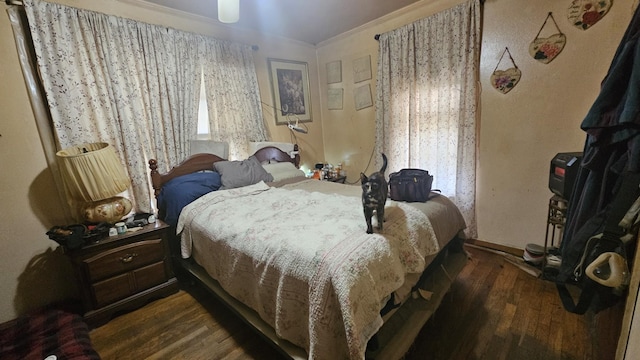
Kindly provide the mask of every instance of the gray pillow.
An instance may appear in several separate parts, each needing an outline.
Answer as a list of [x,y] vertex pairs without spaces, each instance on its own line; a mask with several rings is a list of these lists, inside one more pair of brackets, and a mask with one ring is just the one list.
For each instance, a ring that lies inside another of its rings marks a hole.
[[248,159],[240,161],[220,161],[214,163],[214,168],[221,175],[222,187],[219,189],[230,189],[255,184],[261,181],[269,182],[273,180],[273,176],[265,170],[255,156],[251,155]]

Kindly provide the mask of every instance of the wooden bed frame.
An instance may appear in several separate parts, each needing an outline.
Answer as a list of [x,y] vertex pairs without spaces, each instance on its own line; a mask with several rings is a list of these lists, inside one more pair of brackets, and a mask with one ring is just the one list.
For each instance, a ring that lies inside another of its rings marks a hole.
[[[399,359],[407,352],[421,329],[438,307],[453,282],[466,263],[467,255],[462,246],[464,240],[456,237],[440,252],[424,273],[419,283],[421,288],[430,290],[431,297],[428,301],[419,297],[411,297],[389,317],[383,326],[369,343],[366,359]],[[278,337],[272,327],[260,318],[257,313],[228,294],[217,281],[210,277],[203,268],[191,259],[181,258],[180,239],[177,235],[170,245],[176,276],[180,282],[203,287],[225,304],[238,316],[278,349],[282,354],[291,359],[307,359],[306,350]],[[176,177],[201,170],[212,170],[214,162],[226,160],[212,154],[195,154],[188,158],[165,174],[159,174],[156,159],[149,160],[153,187],[157,196],[163,184]],[[300,160],[296,144],[293,149],[296,153],[294,158],[275,147],[271,146],[259,149],[254,155],[261,162],[270,161],[291,162],[298,168]]]
[[[203,170],[213,170],[213,163],[227,160],[213,154],[202,153],[192,155],[166,173],[161,175],[157,170],[157,161],[154,159],[149,160],[150,176],[156,197],[160,190],[165,183],[176,177]],[[298,153],[298,145],[294,143],[294,157],[282,151],[278,148],[273,146],[267,146],[258,150],[253,154],[261,163],[268,162],[292,162],[298,169],[300,165],[300,157]]]

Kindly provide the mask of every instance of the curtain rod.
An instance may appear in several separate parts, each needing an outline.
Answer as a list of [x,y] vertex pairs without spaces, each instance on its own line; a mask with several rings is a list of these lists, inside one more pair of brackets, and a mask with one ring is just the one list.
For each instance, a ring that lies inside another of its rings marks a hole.
[[[5,0],[5,3],[8,5],[13,5],[22,6],[24,5],[22,1],[20,0]],[[251,45],[252,50],[257,51],[259,50],[259,46],[257,45]]]
[[[22,6],[25,4],[20,0],[5,0],[6,5],[11,5]],[[259,46],[257,45],[251,45],[251,49],[255,51],[257,51],[259,50]]]
[[[375,40],[378,41],[379,41],[379,39],[381,35],[382,34],[375,34],[374,37]],[[480,0],[480,5],[484,5],[484,4],[486,0]],[[10,0],[6,0],[8,1]]]

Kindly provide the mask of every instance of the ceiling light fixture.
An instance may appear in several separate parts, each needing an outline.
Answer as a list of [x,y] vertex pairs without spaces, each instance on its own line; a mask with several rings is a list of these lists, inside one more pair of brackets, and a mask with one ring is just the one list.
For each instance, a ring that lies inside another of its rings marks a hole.
[[218,0],[218,18],[220,22],[225,23],[234,23],[238,22],[239,18],[239,0]]

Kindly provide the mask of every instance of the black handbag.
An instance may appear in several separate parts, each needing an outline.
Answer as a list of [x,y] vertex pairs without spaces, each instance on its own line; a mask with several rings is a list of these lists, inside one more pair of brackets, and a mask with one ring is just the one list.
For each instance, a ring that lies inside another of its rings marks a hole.
[[433,177],[428,171],[420,169],[404,169],[390,174],[389,179],[389,186],[390,192],[389,197],[393,200],[411,202],[426,202],[429,198],[433,181]]
[[87,243],[97,241],[108,236],[110,224],[105,222],[102,222],[95,225],[87,226],[83,224],[76,224],[65,226],[54,226],[46,233],[50,239],[70,250],[74,250],[80,248]]

